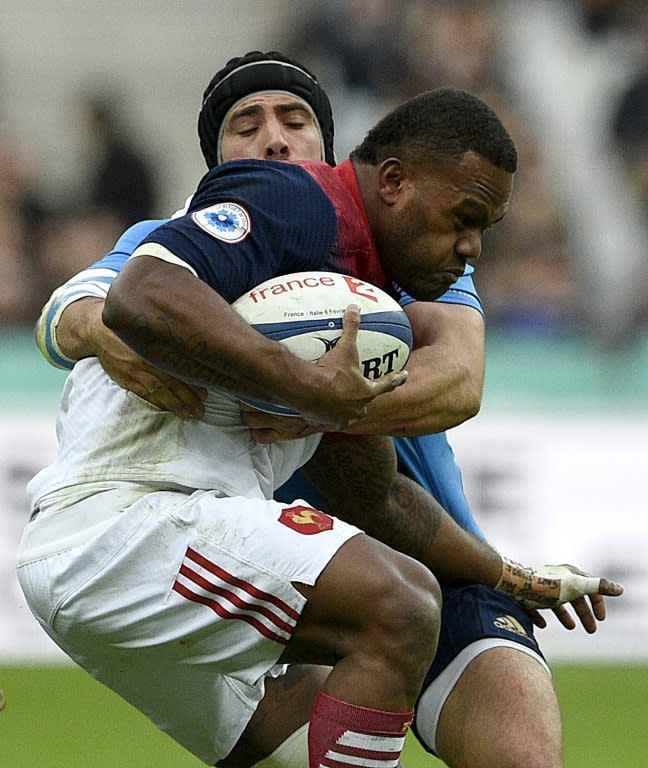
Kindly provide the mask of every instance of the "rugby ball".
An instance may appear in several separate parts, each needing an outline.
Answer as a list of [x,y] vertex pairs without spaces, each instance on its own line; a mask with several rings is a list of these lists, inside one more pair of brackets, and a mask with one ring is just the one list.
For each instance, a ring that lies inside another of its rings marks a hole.
[[[396,300],[375,285],[351,276],[330,272],[308,271],[279,276],[261,283],[237,299],[232,306],[235,311],[259,332],[283,344],[297,357],[314,362],[335,346],[342,333],[342,316],[348,304],[356,304],[361,309],[361,321],[357,339],[360,364],[365,377],[371,379],[403,369],[410,355],[413,339],[409,319]],[[286,415],[297,415],[294,411],[277,405],[247,400],[247,402],[264,411]]]

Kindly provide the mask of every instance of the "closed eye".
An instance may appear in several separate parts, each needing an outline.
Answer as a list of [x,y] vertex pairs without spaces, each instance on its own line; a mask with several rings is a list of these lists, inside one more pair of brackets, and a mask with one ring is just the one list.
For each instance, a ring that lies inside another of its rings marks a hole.
[[467,229],[479,229],[483,231],[489,227],[483,224],[482,220],[476,218],[472,216],[458,216],[456,219],[456,228],[461,231]]

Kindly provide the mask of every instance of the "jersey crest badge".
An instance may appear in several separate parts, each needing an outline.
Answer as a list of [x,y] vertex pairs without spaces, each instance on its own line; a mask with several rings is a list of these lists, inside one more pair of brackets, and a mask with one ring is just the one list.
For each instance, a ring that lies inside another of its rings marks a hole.
[[237,243],[243,240],[249,234],[251,226],[250,218],[246,210],[238,204],[233,202],[222,202],[191,213],[194,222],[201,228],[216,239],[231,243]]
[[301,505],[297,505],[292,507],[287,507],[283,509],[278,519],[281,523],[301,534],[310,535],[316,534],[333,528],[333,518],[321,511],[313,508]]

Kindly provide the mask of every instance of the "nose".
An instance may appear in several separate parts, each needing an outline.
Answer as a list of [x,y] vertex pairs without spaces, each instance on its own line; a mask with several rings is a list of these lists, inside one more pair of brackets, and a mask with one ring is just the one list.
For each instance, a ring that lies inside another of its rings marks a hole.
[[274,120],[266,124],[265,159],[287,158],[290,154],[290,147],[283,136],[282,127],[279,121]]
[[290,155],[290,149],[288,144],[284,141],[276,141],[276,142],[267,143],[265,153],[266,159],[275,159],[279,158],[284,159]]
[[466,260],[474,260],[480,258],[482,243],[482,234],[480,229],[470,229],[461,233],[457,240],[455,248],[456,253]]

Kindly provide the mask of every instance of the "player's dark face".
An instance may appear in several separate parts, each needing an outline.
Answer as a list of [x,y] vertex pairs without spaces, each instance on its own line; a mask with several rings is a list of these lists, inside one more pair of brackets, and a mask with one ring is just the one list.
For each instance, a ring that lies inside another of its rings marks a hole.
[[467,264],[480,257],[483,233],[503,217],[508,209],[512,188],[513,175],[496,167],[479,155],[469,152],[459,161],[436,163],[405,178],[401,195],[389,209],[376,241],[383,266],[387,274],[413,296],[421,300],[432,300],[443,294],[463,273]]
[[222,161],[236,158],[286,160],[323,160],[320,135],[316,121],[307,103],[298,97],[284,93],[265,93],[252,95],[240,101],[226,117],[220,146]]

